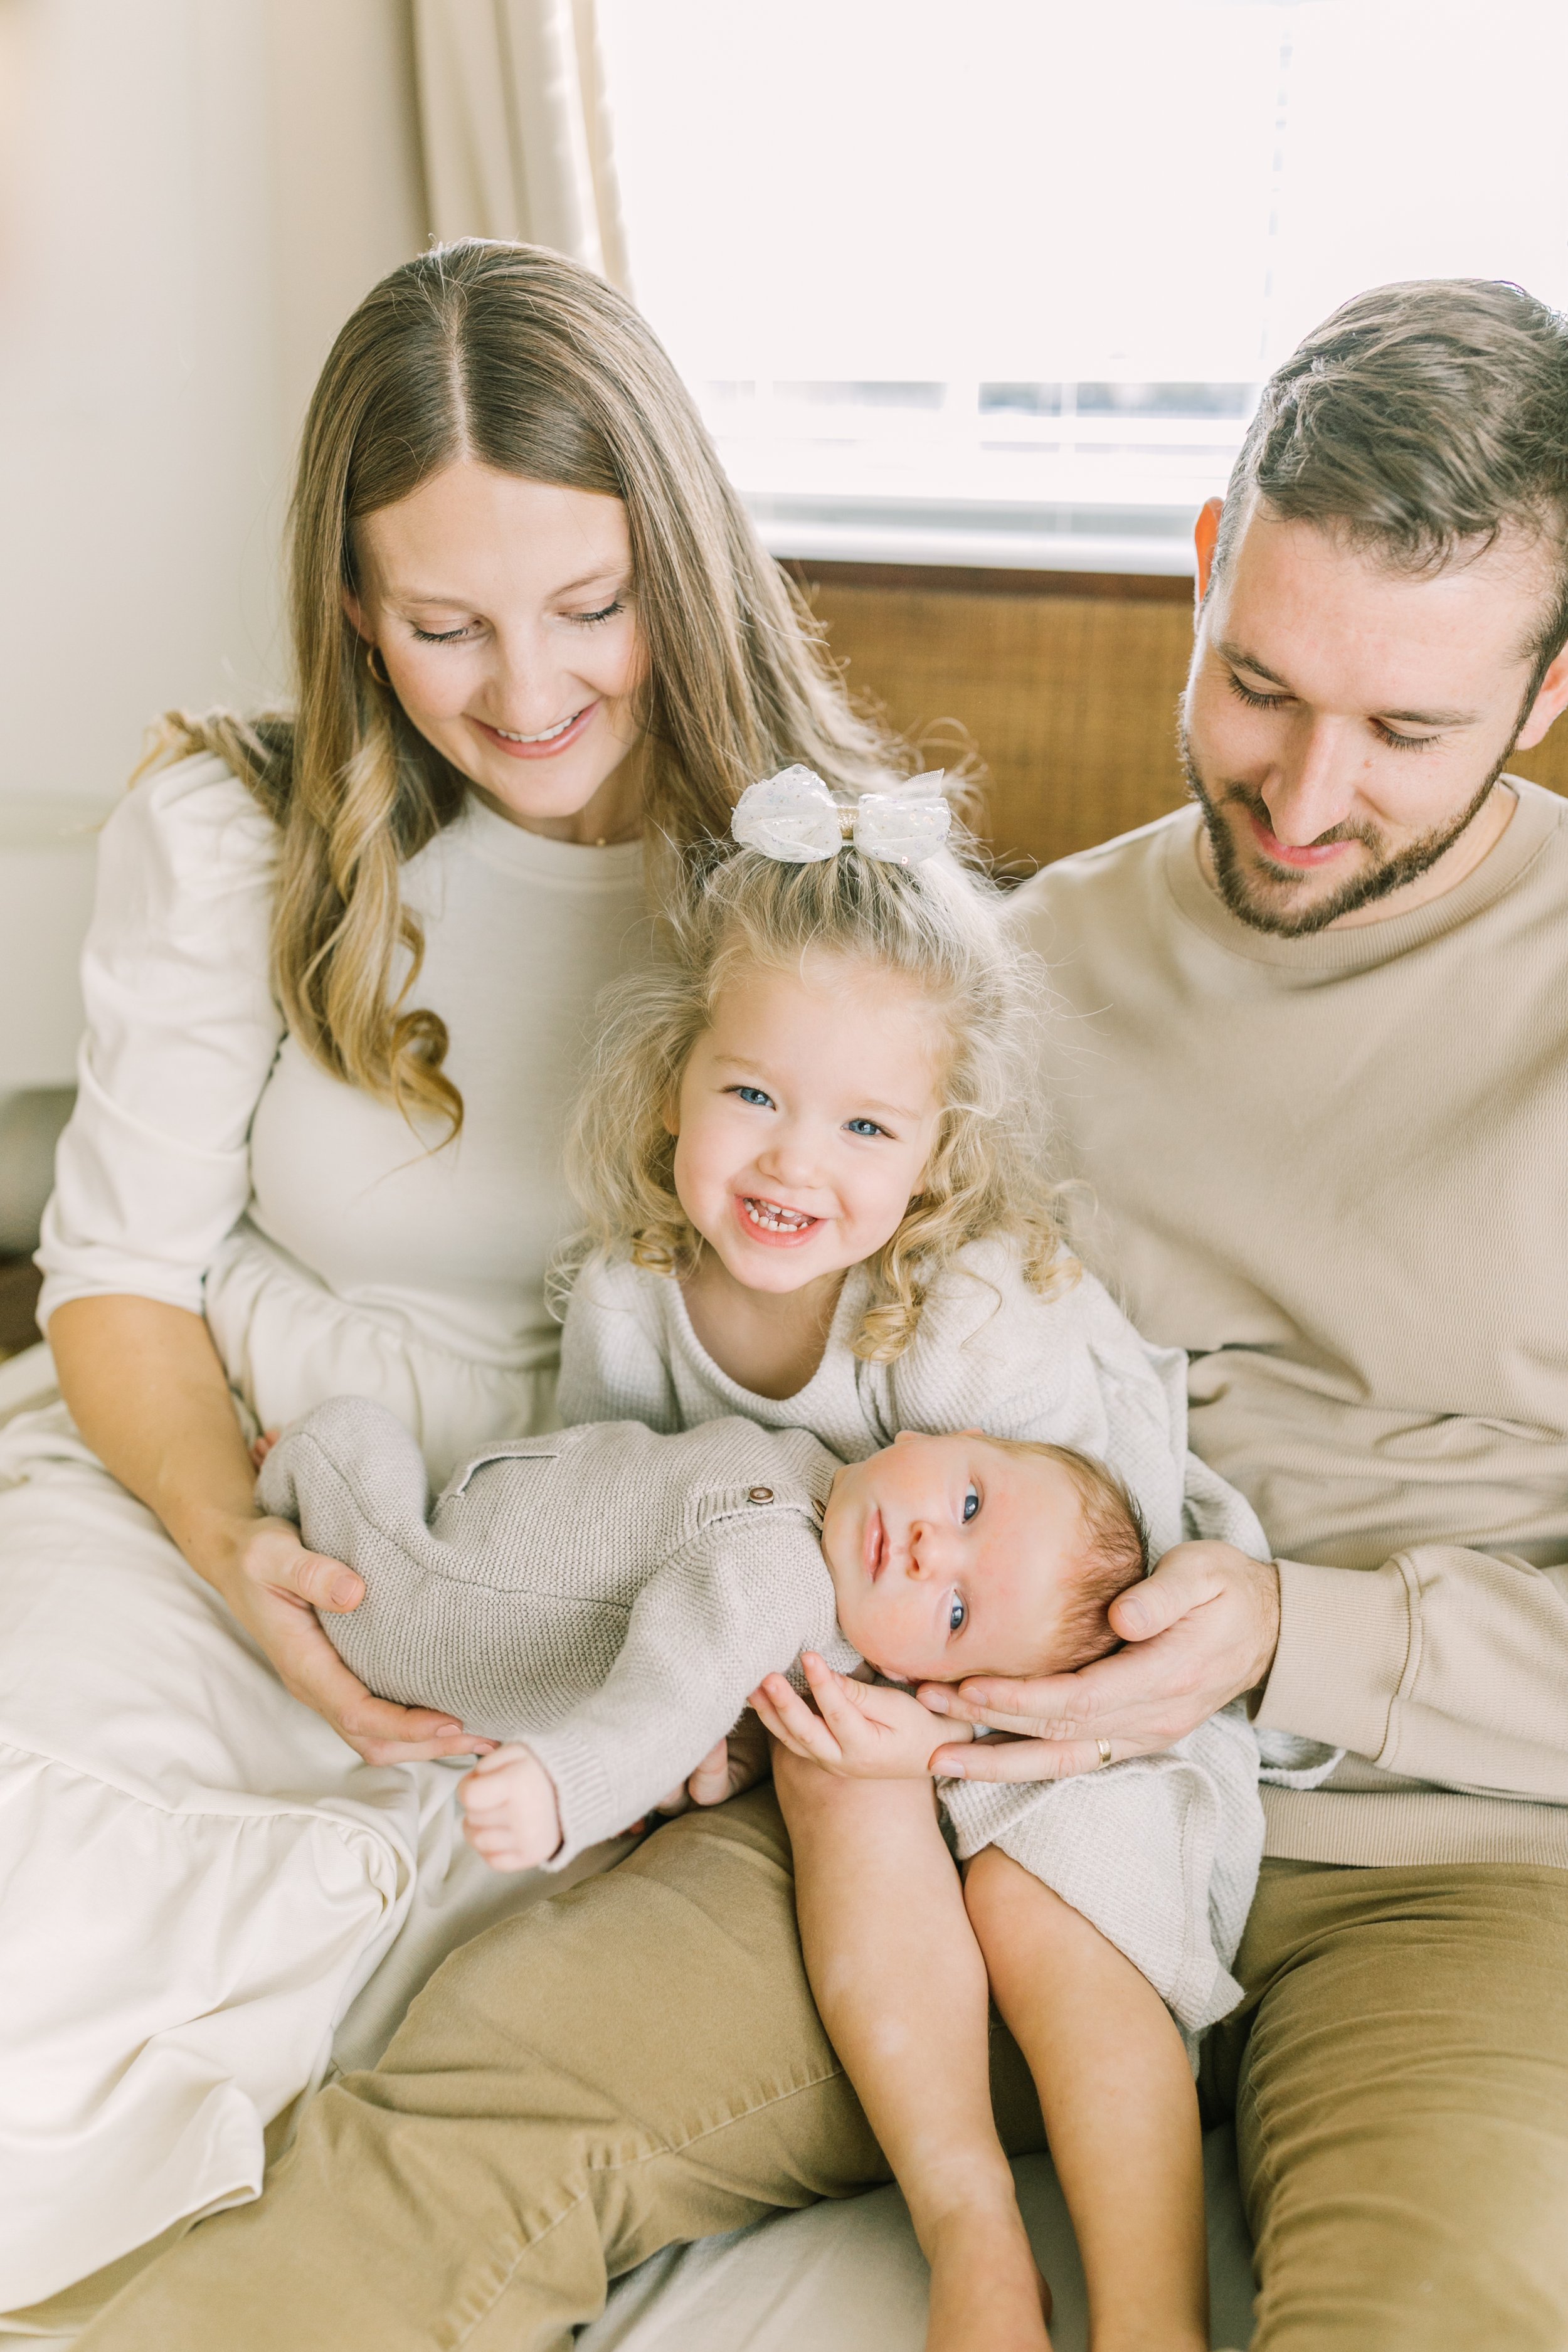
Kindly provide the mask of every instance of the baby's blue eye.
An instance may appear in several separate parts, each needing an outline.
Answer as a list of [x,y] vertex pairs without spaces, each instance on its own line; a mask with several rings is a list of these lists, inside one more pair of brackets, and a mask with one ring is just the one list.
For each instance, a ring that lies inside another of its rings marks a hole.
[[846,1121],[847,1130],[858,1136],[867,1137],[882,1136],[886,1131],[878,1123],[868,1118],[858,1118]]
[[750,1105],[772,1108],[772,1099],[763,1090],[749,1086],[741,1086],[734,1089],[740,1099]]
[[955,1593],[951,1600],[949,1609],[949,1633],[954,1634],[960,1633],[967,1620],[967,1606],[963,1600]]
[[970,1486],[965,1496],[963,1509],[963,1519],[966,1524],[975,1517],[980,1507],[980,1498],[976,1487]]

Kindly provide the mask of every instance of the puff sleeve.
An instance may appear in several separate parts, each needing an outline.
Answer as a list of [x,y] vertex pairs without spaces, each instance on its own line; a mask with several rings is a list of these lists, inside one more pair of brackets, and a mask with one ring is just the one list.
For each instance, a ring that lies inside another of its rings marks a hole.
[[270,933],[277,829],[222,760],[205,754],[159,771],[138,785],[110,816],[100,838],[95,902],[81,968],[87,1026],[79,1055],[78,1104],[58,1146],[55,1191],[46,1213],[38,1260],[45,1275],[39,1321],[73,1297],[135,1294],[200,1313],[205,1272],[250,1199],[249,1131],[285,1029],[270,982]]

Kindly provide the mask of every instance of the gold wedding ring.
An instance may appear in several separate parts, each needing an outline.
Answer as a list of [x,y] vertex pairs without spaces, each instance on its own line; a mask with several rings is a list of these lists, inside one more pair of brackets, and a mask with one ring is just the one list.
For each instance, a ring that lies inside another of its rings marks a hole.
[[1112,1751],[1110,1743],[1105,1738],[1100,1738],[1097,1742],[1100,1768],[1110,1765],[1112,1759]]

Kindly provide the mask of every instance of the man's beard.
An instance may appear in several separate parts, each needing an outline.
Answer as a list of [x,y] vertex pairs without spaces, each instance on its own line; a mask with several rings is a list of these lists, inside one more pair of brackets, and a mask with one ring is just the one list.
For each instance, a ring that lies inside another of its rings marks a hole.
[[[1221,812],[1226,806],[1243,810],[1273,829],[1265,801],[1237,783],[1226,787],[1216,795],[1205,785],[1198,771],[1184,719],[1179,733],[1180,754],[1189,790],[1202,809],[1211,850],[1215,885],[1228,909],[1256,930],[1290,939],[1314,935],[1345,916],[1389,896],[1428,871],[1458,841],[1483,809],[1513,750],[1511,742],[1460,816],[1389,855],[1382,832],[1368,823],[1349,823],[1329,829],[1311,845],[1315,847],[1342,841],[1360,841],[1369,852],[1369,862],[1340,888],[1298,911],[1286,901],[1269,903],[1255,895],[1261,878],[1266,888],[1276,878],[1270,871],[1264,878],[1245,868],[1236,848],[1233,832]],[[1288,876],[1280,872],[1276,886],[1282,893],[1290,887]]]

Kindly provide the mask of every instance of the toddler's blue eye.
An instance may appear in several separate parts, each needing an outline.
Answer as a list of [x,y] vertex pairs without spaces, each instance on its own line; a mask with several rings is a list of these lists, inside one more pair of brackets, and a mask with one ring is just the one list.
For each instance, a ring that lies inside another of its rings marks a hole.
[[980,1507],[980,1498],[976,1488],[971,1485],[965,1495],[963,1509],[963,1517],[965,1523],[969,1522],[977,1513]]
[[771,1098],[764,1091],[753,1087],[741,1086],[734,1090],[742,1101],[750,1105],[771,1107]]
[[846,1124],[847,1130],[858,1136],[874,1137],[884,1134],[885,1130],[876,1122],[868,1118],[851,1118]]
[[960,1633],[967,1620],[967,1606],[963,1600],[955,1594],[951,1601],[949,1610],[949,1633],[954,1634]]

